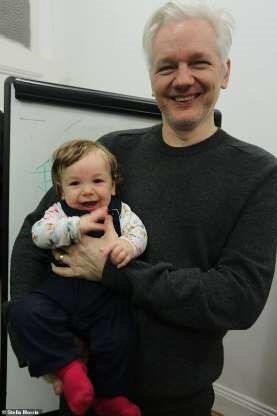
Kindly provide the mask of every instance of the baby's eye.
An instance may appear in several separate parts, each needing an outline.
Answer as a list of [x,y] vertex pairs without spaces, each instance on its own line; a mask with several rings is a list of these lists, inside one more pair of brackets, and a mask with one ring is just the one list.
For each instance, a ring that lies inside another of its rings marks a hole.
[[71,186],[75,186],[79,185],[79,182],[77,181],[73,181],[68,184]]
[[95,179],[94,182],[95,183],[100,183],[104,182],[103,179],[97,178],[99,179]]

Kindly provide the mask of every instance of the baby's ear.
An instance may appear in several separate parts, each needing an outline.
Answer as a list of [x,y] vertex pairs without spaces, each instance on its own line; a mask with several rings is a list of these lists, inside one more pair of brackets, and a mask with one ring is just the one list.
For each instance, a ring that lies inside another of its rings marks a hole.
[[116,194],[116,189],[115,182],[112,187],[111,194],[113,196],[117,195]]

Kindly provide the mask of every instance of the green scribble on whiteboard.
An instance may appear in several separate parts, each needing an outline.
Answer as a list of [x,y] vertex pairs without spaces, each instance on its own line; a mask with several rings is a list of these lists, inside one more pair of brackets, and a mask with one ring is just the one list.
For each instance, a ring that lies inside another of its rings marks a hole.
[[38,166],[37,166],[33,172],[31,172],[32,174],[37,175],[38,180],[38,184],[37,186],[41,191],[45,192],[52,186],[51,173],[51,168],[52,164],[50,159],[49,159]]

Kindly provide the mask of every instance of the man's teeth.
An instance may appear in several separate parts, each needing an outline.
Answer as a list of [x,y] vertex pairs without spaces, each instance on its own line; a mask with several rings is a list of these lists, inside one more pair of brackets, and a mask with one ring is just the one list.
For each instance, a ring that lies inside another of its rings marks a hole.
[[174,97],[174,100],[178,102],[186,102],[192,100],[194,97],[194,95],[190,95],[192,96],[180,97]]

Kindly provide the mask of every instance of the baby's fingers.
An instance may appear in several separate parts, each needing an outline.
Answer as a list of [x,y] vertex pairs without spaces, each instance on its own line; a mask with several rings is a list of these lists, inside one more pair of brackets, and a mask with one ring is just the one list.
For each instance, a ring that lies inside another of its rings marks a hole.
[[117,267],[120,268],[128,264],[132,257],[124,248],[119,249],[118,247],[117,250],[113,251],[112,254],[112,260]]
[[107,256],[112,252],[113,252],[115,248],[116,242],[111,242],[113,243],[108,244],[100,249],[100,250],[103,255],[103,256]]
[[129,263],[132,258],[130,255],[127,255],[124,260],[122,260],[118,265],[117,263],[117,268],[119,269],[125,266]]
[[111,251],[111,254],[112,258],[118,258],[118,256],[122,255],[122,253],[124,254],[125,253],[125,249],[117,243],[113,246],[113,247]]

